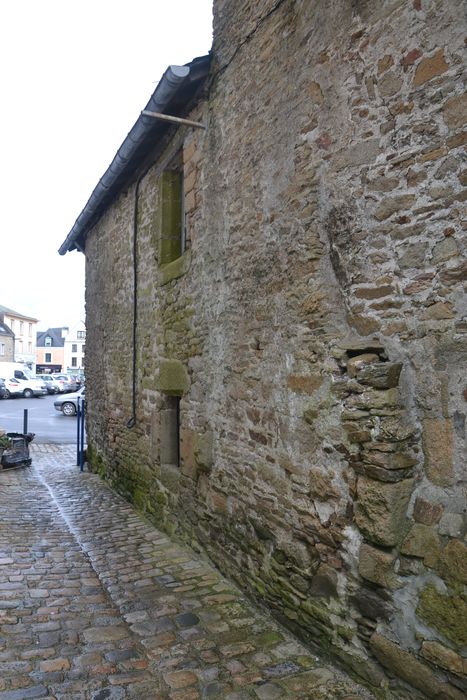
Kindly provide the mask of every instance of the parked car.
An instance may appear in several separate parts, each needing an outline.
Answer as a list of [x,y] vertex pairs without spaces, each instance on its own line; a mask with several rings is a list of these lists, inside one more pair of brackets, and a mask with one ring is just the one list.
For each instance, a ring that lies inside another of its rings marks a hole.
[[5,378],[5,385],[8,392],[9,396],[22,396],[26,398],[38,397],[47,394],[47,390],[45,384],[35,379],[31,379]]
[[57,380],[55,380],[51,375],[46,374],[42,375],[36,375],[36,379],[43,382],[45,384],[48,394],[53,394],[60,393],[61,387]]
[[82,376],[78,374],[70,375],[69,375],[75,382],[77,385],[77,390],[81,387],[84,382]]
[[9,394],[9,393],[6,387],[5,382],[4,380],[0,378],[0,398],[8,398]]
[[61,411],[65,416],[73,416],[77,414],[78,399],[85,400],[85,388],[84,386],[76,392],[68,394],[67,396],[59,398],[54,401],[54,406],[57,411]]
[[57,381],[61,388],[60,391],[62,393],[69,392],[73,392],[77,390],[76,384],[72,381],[68,375],[58,373],[50,375],[53,379]]

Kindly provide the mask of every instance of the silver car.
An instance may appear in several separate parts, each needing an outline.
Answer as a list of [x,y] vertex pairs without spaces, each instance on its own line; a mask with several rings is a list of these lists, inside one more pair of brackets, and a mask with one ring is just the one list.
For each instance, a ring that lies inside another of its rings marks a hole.
[[50,375],[45,374],[43,375],[36,375],[36,379],[41,381],[46,387],[48,394],[53,394],[60,393],[61,387],[59,383]]
[[70,377],[65,374],[58,373],[50,375],[60,386],[60,393],[71,392],[76,391],[77,387],[75,383],[71,381]]
[[61,411],[65,416],[73,416],[77,414],[78,399],[81,399],[80,404],[85,398],[85,388],[84,386],[78,391],[59,398],[54,401],[54,406],[57,411]]

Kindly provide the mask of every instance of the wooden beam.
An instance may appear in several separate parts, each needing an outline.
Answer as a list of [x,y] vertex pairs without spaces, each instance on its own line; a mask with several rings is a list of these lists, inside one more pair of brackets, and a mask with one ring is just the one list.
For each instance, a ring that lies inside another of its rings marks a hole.
[[140,113],[144,116],[152,117],[160,120],[167,121],[178,124],[183,125],[189,126],[197,128],[206,129],[205,125],[198,122],[193,121],[174,116],[169,115],[161,113],[144,110]]

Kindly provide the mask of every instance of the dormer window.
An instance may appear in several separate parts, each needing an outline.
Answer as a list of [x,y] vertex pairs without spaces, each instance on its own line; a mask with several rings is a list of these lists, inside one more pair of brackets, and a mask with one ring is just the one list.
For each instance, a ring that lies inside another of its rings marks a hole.
[[52,338],[50,336],[46,336],[45,339],[45,346],[52,346]]

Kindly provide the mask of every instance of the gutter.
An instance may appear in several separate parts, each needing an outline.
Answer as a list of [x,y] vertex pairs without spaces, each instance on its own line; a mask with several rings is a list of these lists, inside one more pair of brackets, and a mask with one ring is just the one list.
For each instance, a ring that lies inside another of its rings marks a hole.
[[88,201],[58,251],[62,255],[76,249],[84,252],[86,235],[101,217],[112,201],[131,179],[149,152],[157,143],[170,126],[168,123],[155,119],[143,112],[166,113],[170,108],[170,114],[182,111],[194,96],[197,90],[208,74],[211,56],[207,55],[197,58],[183,66],[172,65],[167,68],[149,101],[120,147],[110,165],[94,189]]

